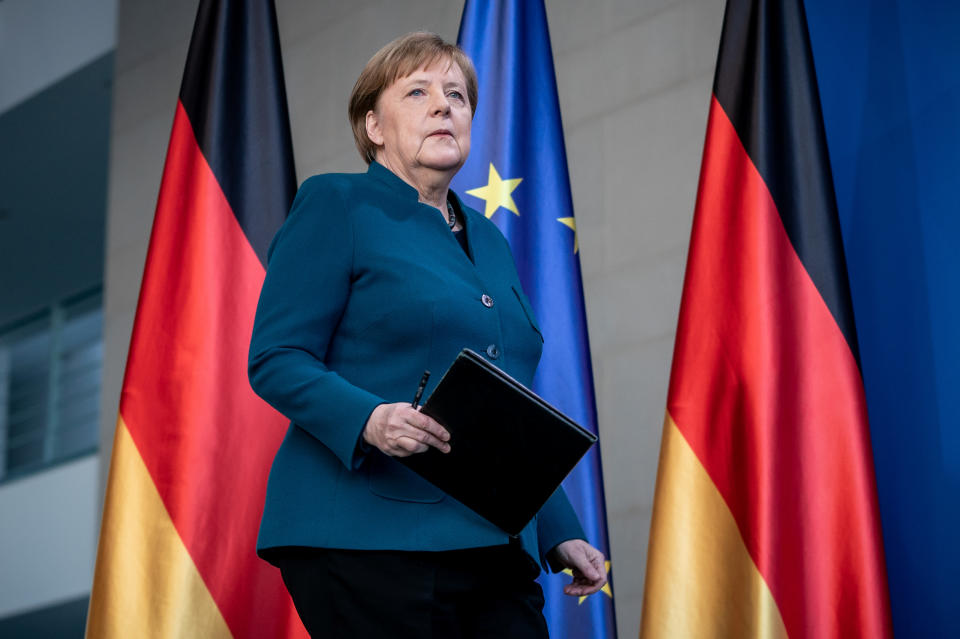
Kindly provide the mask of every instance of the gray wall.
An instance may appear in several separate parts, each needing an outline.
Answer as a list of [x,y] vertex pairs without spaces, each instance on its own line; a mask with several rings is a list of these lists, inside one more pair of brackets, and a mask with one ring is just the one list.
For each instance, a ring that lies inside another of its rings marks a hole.
[[[721,0],[547,0],[576,212],[594,365],[620,636],[635,636],[639,623],[648,530],[673,339],[723,7]],[[102,405],[104,449],[109,449],[148,235],[196,3],[191,1],[120,0],[107,230],[105,322],[106,362]],[[364,166],[355,151],[345,115],[347,96],[360,69],[377,48],[402,32],[424,28],[455,40],[462,3],[426,0],[411,2],[277,0],[299,179],[318,172],[361,170]]]
[[3,523],[0,528],[0,618],[13,614],[88,595],[92,583],[97,531],[98,471],[100,456],[91,455],[21,479],[5,483],[0,490],[0,511]]
[[6,110],[113,49],[117,0],[3,0],[0,4],[0,98],[0,112]]

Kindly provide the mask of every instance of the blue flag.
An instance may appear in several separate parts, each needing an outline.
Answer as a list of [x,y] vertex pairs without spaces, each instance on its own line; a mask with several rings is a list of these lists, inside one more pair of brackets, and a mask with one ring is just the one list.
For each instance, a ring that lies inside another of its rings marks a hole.
[[[472,129],[472,147],[468,161],[454,180],[454,188],[468,203],[494,221],[509,241],[525,292],[531,301],[544,338],[544,352],[533,384],[536,392],[593,433],[598,432],[576,231],[549,35],[543,0],[467,0],[457,42],[477,66],[480,98]],[[545,614],[552,638],[616,638],[611,582],[600,592],[583,599],[567,596],[561,591],[571,576],[560,574],[541,578],[546,596]],[[590,541],[609,557],[599,446],[594,446],[563,484]],[[613,576],[607,563],[608,579]]]

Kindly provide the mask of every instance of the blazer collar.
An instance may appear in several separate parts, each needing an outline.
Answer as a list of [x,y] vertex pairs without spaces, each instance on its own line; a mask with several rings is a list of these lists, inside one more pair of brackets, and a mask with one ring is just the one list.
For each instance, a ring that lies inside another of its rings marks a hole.
[[[367,175],[398,196],[419,203],[419,194],[415,188],[408,184],[391,171],[376,161],[372,161],[369,166]],[[468,254],[469,260],[475,263],[476,258],[474,250],[475,242],[473,238],[474,234],[473,230],[476,223],[472,216],[481,214],[465,205],[460,197],[450,188],[448,194],[448,201],[455,207],[457,215],[459,216],[467,234]]]
[[[419,202],[419,194],[417,190],[387,168],[373,160],[368,167],[367,175],[375,179],[399,196]],[[466,207],[462,202],[461,198],[451,189],[448,190],[448,200],[452,202],[458,209],[458,213],[462,213]]]
[[375,161],[372,161],[369,166],[367,174],[387,187],[396,194],[406,198],[410,198],[415,201],[419,201],[419,194],[415,188],[404,181],[398,176],[382,165]]

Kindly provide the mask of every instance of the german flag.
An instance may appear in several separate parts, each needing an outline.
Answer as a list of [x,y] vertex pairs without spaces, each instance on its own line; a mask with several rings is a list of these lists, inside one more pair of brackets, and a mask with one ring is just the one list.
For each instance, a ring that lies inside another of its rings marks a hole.
[[87,627],[87,637],[275,637],[306,636],[277,571],[257,558],[255,549],[269,466],[286,430],[287,421],[253,394],[246,377],[246,356],[269,242],[285,217],[296,187],[275,9],[272,0],[202,0],[199,7],[173,123],[123,383]]
[[730,0],[726,9],[709,118],[670,383],[650,539],[641,637],[891,637],[892,629],[868,423],[846,266],[804,7],[800,0]]

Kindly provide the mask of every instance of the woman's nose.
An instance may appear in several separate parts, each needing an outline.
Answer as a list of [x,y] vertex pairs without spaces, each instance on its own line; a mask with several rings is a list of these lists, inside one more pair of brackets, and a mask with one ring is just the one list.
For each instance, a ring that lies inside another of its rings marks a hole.
[[438,97],[434,98],[432,106],[433,110],[432,112],[436,115],[444,115],[450,111],[450,105],[446,96],[441,93]]

